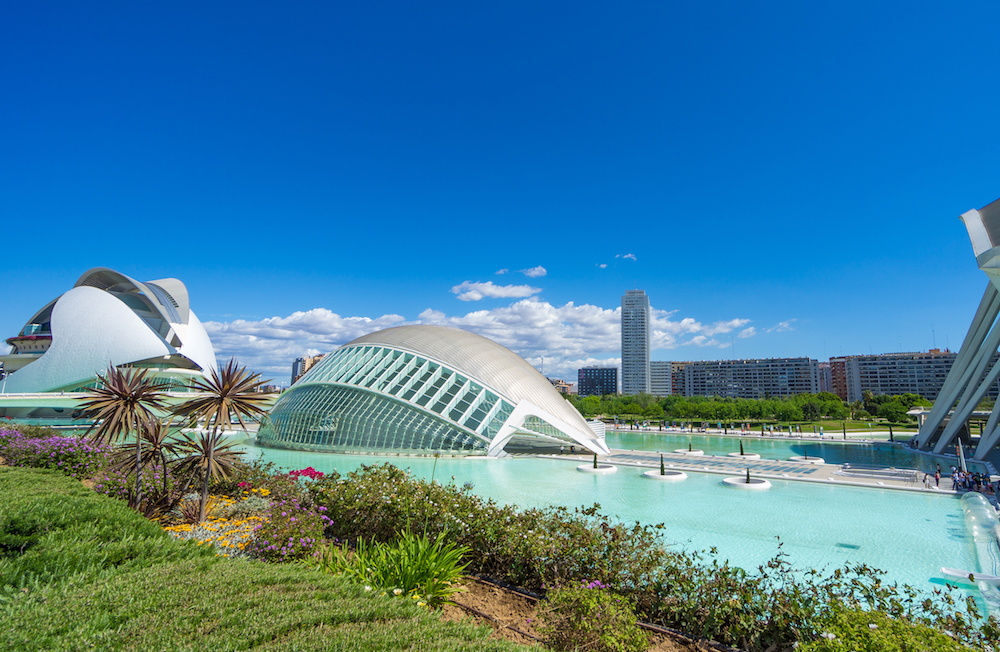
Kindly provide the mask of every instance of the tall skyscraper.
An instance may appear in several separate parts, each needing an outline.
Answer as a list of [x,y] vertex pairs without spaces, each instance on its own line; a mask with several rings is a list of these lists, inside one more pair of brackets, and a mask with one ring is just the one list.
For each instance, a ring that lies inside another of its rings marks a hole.
[[650,375],[650,331],[651,313],[649,299],[643,290],[629,290],[621,298],[621,346],[622,368],[622,394],[629,395],[651,392]]

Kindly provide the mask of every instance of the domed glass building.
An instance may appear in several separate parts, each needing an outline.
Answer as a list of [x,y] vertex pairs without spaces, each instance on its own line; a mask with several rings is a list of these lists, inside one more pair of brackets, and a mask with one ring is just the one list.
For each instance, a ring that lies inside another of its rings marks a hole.
[[574,446],[602,454],[609,452],[604,442],[569,402],[528,361],[493,341],[464,330],[438,326],[418,325],[392,328],[362,336],[329,354],[278,399],[256,436],[259,445],[313,451],[371,453],[475,455],[498,456],[510,451]]

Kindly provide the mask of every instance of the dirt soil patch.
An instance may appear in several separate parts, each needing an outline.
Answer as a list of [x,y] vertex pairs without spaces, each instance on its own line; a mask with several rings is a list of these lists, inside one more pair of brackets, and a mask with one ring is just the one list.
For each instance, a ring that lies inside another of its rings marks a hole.
[[[536,601],[530,597],[480,580],[465,578],[461,584],[464,590],[452,596],[457,605],[447,604],[440,609],[445,620],[466,620],[494,627],[493,638],[509,640],[524,644],[536,644],[541,648],[540,636],[536,628]],[[702,643],[686,640],[666,634],[650,632],[650,652],[717,652],[714,648]]]

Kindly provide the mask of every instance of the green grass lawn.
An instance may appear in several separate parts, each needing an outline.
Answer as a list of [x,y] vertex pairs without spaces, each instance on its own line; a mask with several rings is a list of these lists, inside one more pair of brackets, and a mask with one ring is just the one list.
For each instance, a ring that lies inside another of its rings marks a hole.
[[175,540],[118,501],[93,493],[74,480],[50,471],[0,467],[0,602],[0,650],[203,650],[215,652],[234,650],[287,651],[346,650],[516,650],[524,647],[488,639],[490,630],[465,624],[442,622],[435,613],[406,599],[389,597],[301,566],[219,558],[192,543]]

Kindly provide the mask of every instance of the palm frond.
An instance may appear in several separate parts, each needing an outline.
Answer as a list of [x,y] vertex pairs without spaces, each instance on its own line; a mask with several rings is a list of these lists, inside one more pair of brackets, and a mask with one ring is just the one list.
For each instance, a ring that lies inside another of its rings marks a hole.
[[245,419],[261,416],[266,412],[265,404],[270,399],[267,395],[259,393],[257,389],[268,381],[261,379],[259,374],[252,373],[244,367],[239,367],[234,359],[230,359],[226,365],[220,369],[213,369],[209,378],[199,378],[192,381],[192,388],[204,393],[186,401],[175,408],[173,413],[179,416],[204,420],[205,427],[215,430],[228,428],[234,416],[242,428],[246,429]]
[[112,364],[105,375],[97,374],[98,386],[85,390],[92,397],[83,401],[79,406],[84,417],[95,421],[86,434],[98,442],[113,442],[127,435],[140,424],[154,418],[153,410],[165,410],[164,394],[148,375],[150,369],[117,368]]
[[139,446],[140,467],[144,468],[149,465],[171,461],[179,455],[179,442],[173,439],[170,431],[171,423],[158,420],[154,418],[141,422],[140,431],[141,442],[129,442],[116,447],[113,457],[115,467],[124,468],[133,463],[137,454],[136,446]]
[[177,463],[178,470],[182,473],[190,473],[196,471],[203,476],[207,473],[210,480],[224,480],[229,478],[243,452],[231,449],[236,443],[227,440],[221,433],[202,432],[197,434],[189,434],[178,442],[177,449],[181,456]]

